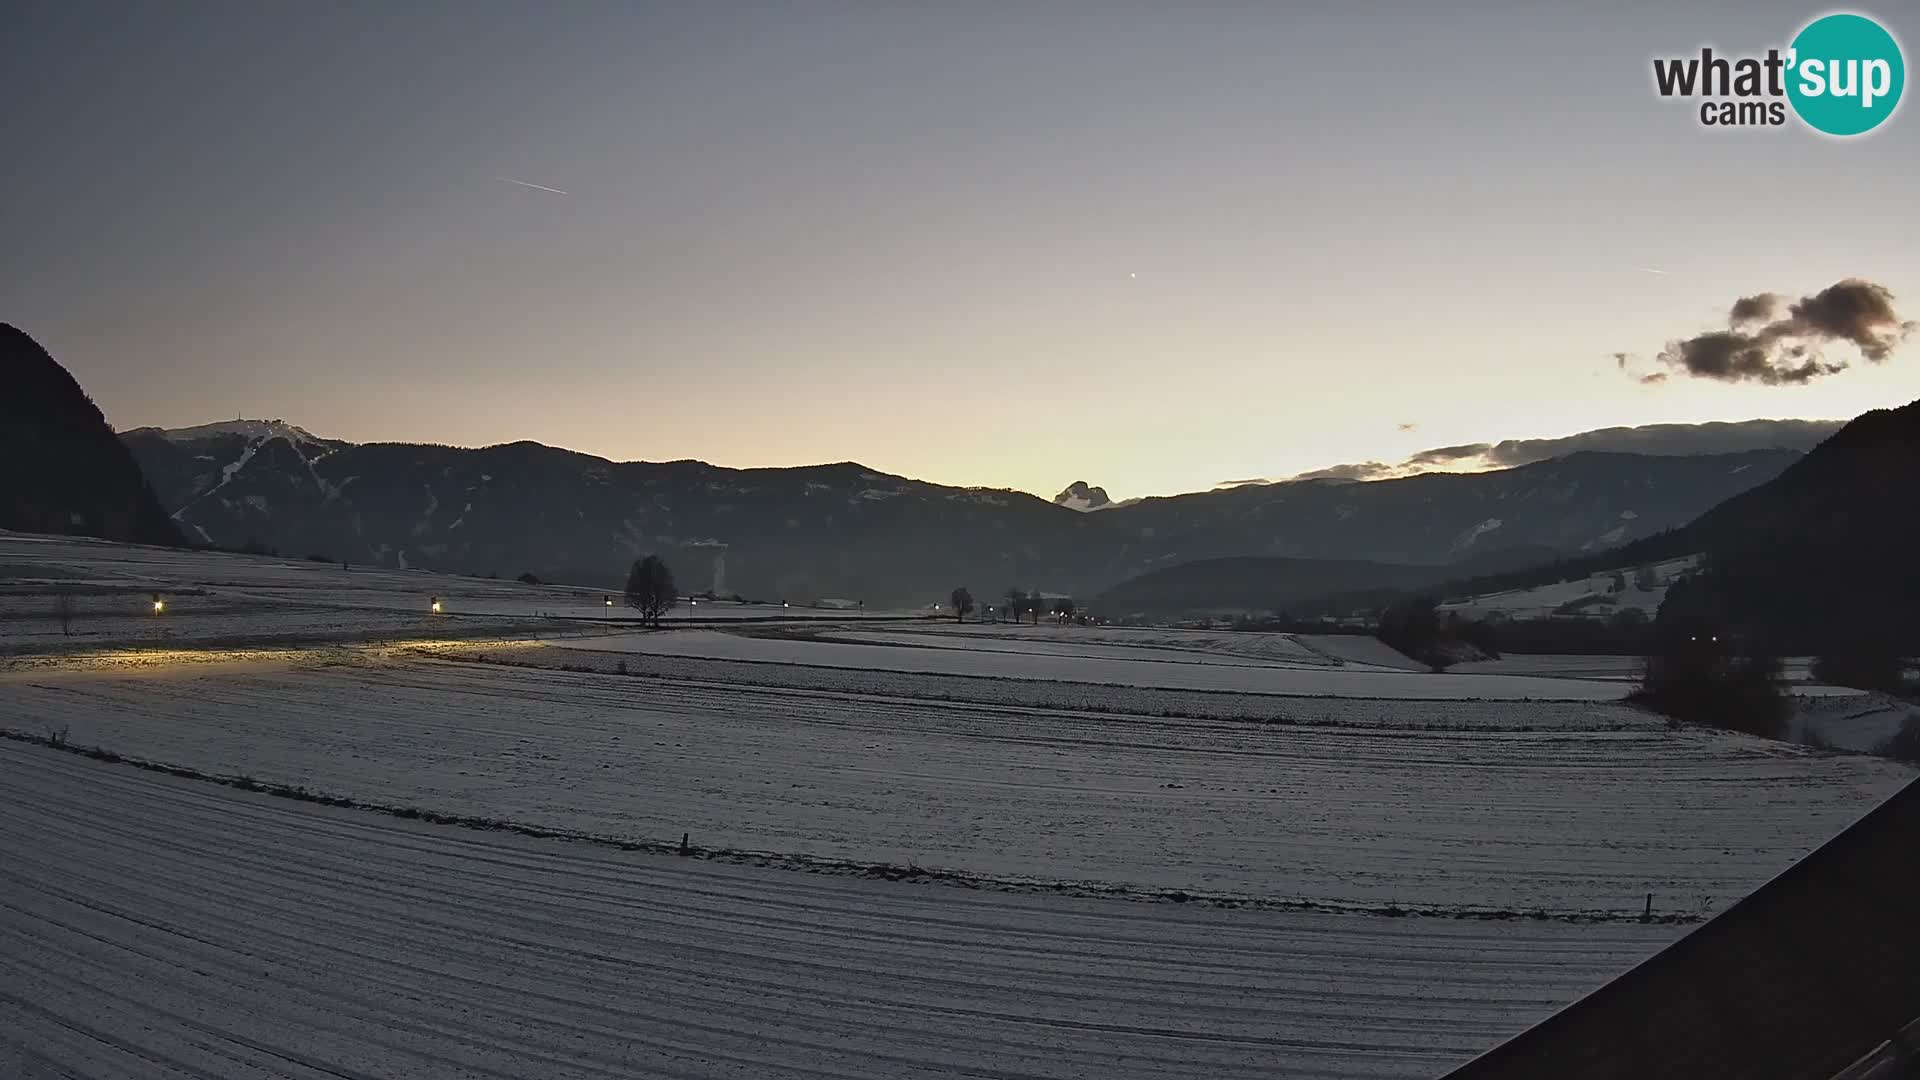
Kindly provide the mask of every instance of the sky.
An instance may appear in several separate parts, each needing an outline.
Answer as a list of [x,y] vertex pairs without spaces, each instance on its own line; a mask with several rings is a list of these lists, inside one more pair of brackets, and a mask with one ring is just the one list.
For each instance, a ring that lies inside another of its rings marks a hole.
[[[118,428],[281,417],[327,437],[485,445],[527,438],[609,457],[757,466],[849,461],[926,480],[1052,493],[1083,479],[1119,498],[1184,491],[1463,443],[1560,436],[1603,426],[1777,417],[1842,418],[1920,398],[1920,344],[1803,385],[1767,386],[1678,377],[1647,386],[1615,363],[1724,324],[1734,299],[1766,290],[1800,297],[1852,276],[1885,285],[1907,318],[1920,317],[1920,116],[1911,102],[1871,136],[1839,141],[1798,127],[1708,130],[1693,105],[1654,94],[1651,57],[1779,47],[1820,10],[1792,3],[939,3],[347,2],[114,4],[28,0],[11,5],[0,64],[0,318],[30,332],[76,375]],[[1887,3],[1874,13],[1915,52],[1920,13]]]

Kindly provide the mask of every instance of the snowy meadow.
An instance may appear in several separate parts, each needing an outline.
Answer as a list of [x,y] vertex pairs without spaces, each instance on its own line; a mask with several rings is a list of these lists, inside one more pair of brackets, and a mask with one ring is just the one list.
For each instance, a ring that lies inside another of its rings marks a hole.
[[[16,875],[0,918],[10,973],[0,991],[0,1070],[10,1075],[328,1075],[540,1075],[1049,1076],[1432,1076],[1590,991],[1790,865],[1912,779],[1911,768],[1875,758],[1669,725],[1626,704],[1618,675],[1572,661],[1433,675],[1366,638],[935,622],[911,613],[779,612],[706,604],[666,630],[638,631],[593,590],[0,535],[0,842]],[[49,600],[73,597],[64,628]]]

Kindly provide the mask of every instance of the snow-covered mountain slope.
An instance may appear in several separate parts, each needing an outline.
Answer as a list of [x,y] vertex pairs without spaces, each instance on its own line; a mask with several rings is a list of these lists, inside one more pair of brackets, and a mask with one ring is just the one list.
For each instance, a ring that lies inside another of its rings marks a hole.
[[1105,509],[1115,505],[1102,487],[1091,487],[1084,481],[1076,481],[1056,496],[1053,501],[1057,505],[1081,512],[1087,512]]
[[280,419],[266,420],[236,420],[173,429],[137,429],[141,431],[155,431],[173,442],[193,442],[229,436],[237,436],[258,442],[266,439],[279,438],[298,443],[347,445],[333,440],[322,439],[303,429]]
[[1475,619],[1494,617],[1525,619],[1572,617],[1605,620],[1632,609],[1651,620],[1664,599],[1670,584],[1697,571],[1700,557],[1694,555],[1642,565],[1623,564],[1613,568],[1585,573],[1569,581],[1449,599],[1439,605],[1441,611]]

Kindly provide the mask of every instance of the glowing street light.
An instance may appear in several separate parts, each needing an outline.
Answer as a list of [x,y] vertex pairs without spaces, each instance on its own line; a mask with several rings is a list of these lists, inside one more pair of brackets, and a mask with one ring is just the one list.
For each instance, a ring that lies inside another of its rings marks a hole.
[[430,599],[430,613],[436,615],[442,614],[443,610],[442,601],[436,596]]
[[161,615],[164,611],[165,607],[165,603],[162,597],[158,594],[154,594],[152,598],[152,611],[154,615]]

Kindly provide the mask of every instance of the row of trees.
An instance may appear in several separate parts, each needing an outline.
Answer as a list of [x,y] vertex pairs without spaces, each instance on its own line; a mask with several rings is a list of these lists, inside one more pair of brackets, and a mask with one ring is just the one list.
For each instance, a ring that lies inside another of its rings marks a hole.
[[[1003,613],[1014,622],[1029,616],[1036,626],[1041,614],[1046,613],[1062,619],[1071,619],[1077,614],[1077,606],[1070,597],[1045,598],[1037,591],[1030,593],[1017,588],[1009,588],[1004,596],[1005,606],[998,609],[988,608],[998,614]],[[970,590],[965,585],[954,589],[950,595],[950,601],[957,620],[962,622],[977,609],[977,603]]]
[[[669,566],[655,554],[634,561],[630,570],[624,594],[626,604],[637,611],[648,625],[659,626],[661,618],[677,605],[678,591]],[[1045,598],[1037,592],[1030,593],[1011,587],[1007,593],[1004,611],[1016,621],[1025,614],[1037,625],[1042,611],[1064,619],[1072,619],[1078,611],[1074,601],[1068,597]],[[977,610],[977,602],[969,588],[962,586],[954,589],[949,597],[955,617],[962,622]]]

